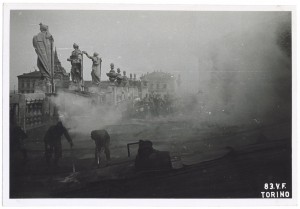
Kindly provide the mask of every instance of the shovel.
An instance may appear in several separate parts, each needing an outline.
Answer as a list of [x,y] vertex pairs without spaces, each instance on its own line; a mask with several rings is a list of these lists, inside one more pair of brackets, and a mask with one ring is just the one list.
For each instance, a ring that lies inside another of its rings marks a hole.
[[74,157],[73,152],[72,145],[71,147],[71,151],[72,165],[72,170],[74,174],[76,172],[75,167]]

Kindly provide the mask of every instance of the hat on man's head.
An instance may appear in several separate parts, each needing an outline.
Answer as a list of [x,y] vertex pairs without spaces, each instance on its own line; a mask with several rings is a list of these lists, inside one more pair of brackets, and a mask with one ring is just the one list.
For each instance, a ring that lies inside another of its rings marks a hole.
[[100,55],[96,52],[94,52],[93,56],[97,56]]
[[39,24],[40,26],[40,30],[43,31],[47,31],[48,30],[48,26],[41,23]]
[[63,125],[61,120],[58,120],[58,121],[56,125],[60,127],[64,126]]
[[75,42],[73,45],[74,48],[78,48],[79,47]]

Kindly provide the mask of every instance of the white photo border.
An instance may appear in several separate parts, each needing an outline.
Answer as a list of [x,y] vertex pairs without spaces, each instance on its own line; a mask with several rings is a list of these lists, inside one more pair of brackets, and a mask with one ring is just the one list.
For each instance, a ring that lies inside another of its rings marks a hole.
[[[6,206],[99,206],[103,207],[108,206],[151,206],[155,207],[168,206],[180,206],[184,207],[203,206],[291,206],[296,205],[298,192],[297,189],[298,181],[296,177],[297,173],[296,167],[299,162],[297,159],[297,145],[296,141],[298,134],[297,117],[295,113],[299,114],[297,110],[297,89],[297,78],[298,74],[296,70],[297,51],[296,47],[297,43],[296,36],[297,23],[296,16],[296,6],[265,6],[261,5],[257,6],[223,6],[219,5],[215,6],[209,5],[184,5],[135,4],[4,4],[3,13],[3,65],[2,77],[3,83],[2,95],[3,107],[2,111],[3,115],[3,141],[2,145],[3,155],[2,173],[3,181],[3,204]],[[293,62],[292,67],[292,88],[293,108],[292,127],[293,131],[292,136],[292,168],[293,198],[289,199],[73,199],[10,199],[9,196],[9,155],[8,151],[9,127],[9,74],[10,70],[9,61],[10,13],[11,10],[29,10],[34,10],[130,10],[147,10],[198,11],[292,11],[292,58]]]

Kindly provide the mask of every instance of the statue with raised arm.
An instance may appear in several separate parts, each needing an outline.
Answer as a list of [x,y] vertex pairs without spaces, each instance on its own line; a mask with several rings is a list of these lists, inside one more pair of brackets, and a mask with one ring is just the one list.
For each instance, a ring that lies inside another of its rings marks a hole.
[[71,78],[74,83],[79,83],[82,79],[81,70],[82,72],[82,53],[79,47],[75,42],[73,45],[74,51],[72,51],[72,53],[69,59],[66,60],[69,61],[70,61],[72,66],[71,71]]
[[93,63],[92,68],[91,74],[92,78],[92,83],[98,85],[100,84],[101,71],[101,67],[102,59],[97,56],[100,55],[96,52],[94,52],[93,56],[88,55],[88,53],[84,51],[82,53],[86,55],[89,59],[91,59]]
[[54,40],[52,36],[48,30],[48,26],[41,23],[40,24],[40,33],[39,33],[33,37],[33,46],[35,49],[36,54],[37,53],[38,57],[37,61],[37,65],[41,73],[42,77],[42,79],[46,79],[48,82],[52,77],[52,69],[54,65],[54,61],[53,44]]

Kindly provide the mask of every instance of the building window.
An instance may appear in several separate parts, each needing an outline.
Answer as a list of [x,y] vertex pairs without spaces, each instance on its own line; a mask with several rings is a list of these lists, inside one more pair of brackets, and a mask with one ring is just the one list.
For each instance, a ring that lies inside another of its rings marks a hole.
[[160,84],[157,84],[157,88],[158,90],[160,86],[158,85]]
[[150,85],[150,89],[153,89],[154,84],[153,83]]
[[164,84],[163,87],[165,89],[167,89],[167,84]]

